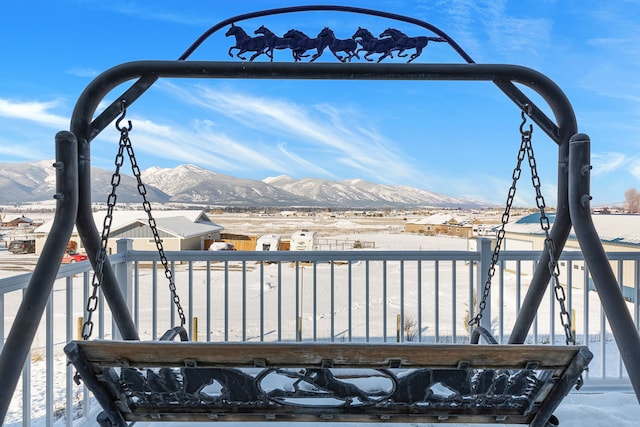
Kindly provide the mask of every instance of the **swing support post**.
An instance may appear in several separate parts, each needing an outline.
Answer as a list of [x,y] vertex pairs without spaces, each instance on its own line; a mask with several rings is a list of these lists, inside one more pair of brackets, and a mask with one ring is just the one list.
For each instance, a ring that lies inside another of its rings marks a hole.
[[0,376],[2,383],[0,390],[0,425],[4,419],[27,357],[41,320],[42,315],[49,300],[61,261],[72,233],[78,205],[77,156],[77,140],[73,134],[63,130],[56,135],[56,161],[53,165],[56,170],[56,210],[50,234],[39,257],[46,263],[38,262],[32,274],[29,284],[24,293],[22,302],[14,319],[12,327],[0,353]]
[[598,235],[593,224],[590,212],[590,188],[589,177],[591,168],[590,161],[590,138],[584,134],[577,134],[571,138],[569,154],[569,167],[570,183],[569,192],[571,216],[575,232],[585,259],[590,271],[604,311],[608,320],[635,393],[640,403],[640,336],[637,330]]

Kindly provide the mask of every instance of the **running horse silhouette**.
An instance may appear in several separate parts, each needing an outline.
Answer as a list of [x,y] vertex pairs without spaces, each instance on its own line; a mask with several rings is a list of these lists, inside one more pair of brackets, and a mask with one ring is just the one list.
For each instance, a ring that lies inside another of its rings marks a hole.
[[272,62],[273,60],[273,51],[276,50],[291,48],[292,46],[292,39],[278,36],[269,29],[262,24],[259,28],[254,31],[255,34],[262,34],[265,38],[267,48],[265,52],[269,57]]
[[250,57],[249,61],[253,61],[257,57],[262,54],[267,54],[267,44],[265,36],[253,37],[249,36],[242,28],[232,23],[230,28],[225,34],[225,36],[234,36],[236,40],[236,44],[234,46],[230,47],[228,52],[229,56],[233,57],[232,50],[237,49],[236,56],[244,61],[246,58],[241,55],[247,52],[256,52]]
[[[354,56],[359,59],[357,52],[358,44],[354,39],[337,39],[333,31],[328,27],[324,27],[322,31],[318,34],[318,38],[322,40],[323,44],[321,50],[328,46],[335,57],[342,62],[350,62]],[[343,52],[347,55],[345,56],[338,55],[338,52]]]
[[301,31],[292,29],[283,35],[283,37],[290,40],[290,46],[294,59],[296,62],[301,60],[301,58],[306,57],[305,53],[309,50],[316,49],[316,53],[311,57],[310,62],[314,61],[321,56],[323,47],[323,41],[319,38],[311,38]]
[[299,374],[299,379],[293,385],[295,391],[300,390],[300,383],[305,382],[312,385],[325,392],[329,392],[333,397],[344,401],[347,406],[351,406],[355,399],[358,399],[360,404],[371,403],[371,398],[364,391],[354,384],[342,381],[335,377],[331,370],[326,368],[307,368],[304,373]]
[[396,43],[391,37],[379,39],[373,36],[373,35],[369,30],[359,27],[351,38],[358,42],[362,47],[355,52],[358,53],[362,51],[368,52],[363,57],[368,61],[374,61],[369,56],[375,53],[382,53],[382,54],[377,61],[378,62],[389,56],[393,58],[392,50],[400,50],[396,47]]
[[412,54],[407,62],[408,64],[421,55],[422,51],[427,45],[429,41],[440,42],[446,42],[447,39],[439,37],[428,37],[426,36],[410,37],[398,30],[393,28],[389,28],[380,34],[380,37],[391,37],[395,43],[394,50],[398,50],[398,57],[405,57],[409,54],[404,53],[405,50],[410,49],[416,49],[415,53]]

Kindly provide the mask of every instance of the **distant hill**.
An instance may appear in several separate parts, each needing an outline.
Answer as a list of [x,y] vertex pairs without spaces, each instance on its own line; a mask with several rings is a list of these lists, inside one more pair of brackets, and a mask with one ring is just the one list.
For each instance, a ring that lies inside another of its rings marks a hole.
[[[37,162],[21,163],[0,163],[0,168],[3,172],[0,176],[0,204],[20,204],[51,200],[56,191],[56,173],[53,166],[54,160],[46,160]],[[92,200],[96,202],[106,202],[107,197],[111,190],[111,177],[114,172],[92,167]],[[127,175],[122,175],[117,194],[117,203],[130,203],[142,200],[138,193],[136,179]],[[158,203],[168,202],[169,197],[162,191],[152,187],[147,187],[147,196],[149,200]]]
[[[469,208],[486,206],[482,202],[459,198],[410,187],[376,184],[359,179],[336,181],[314,178],[295,179],[287,176],[272,177],[261,180],[244,179],[222,174],[196,166],[187,164],[171,168],[152,167],[142,172],[142,180],[147,190],[147,198],[154,203],[178,203],[244,207],[319,207],[374,208],[428,207]],[[53,160],[24,163],[0,163],[0,168],[4,172],[0,177],[0,204],[20,204],[51,200],[55,192],[55,170],[52,166]],[[112,172],[97,168],[92,168],[92,201],[105,202],[110,191]],[[123,174],[117,193],[117,202],[122,203],[140,202],[136,178]]]
[[314,178],[293,179],[287,176],[265,178],[264,182],[293,194],[304,196],[322,204],[343,205],[354,207],[388,207],[411,206],[462,207],[479,207],[481,202],[458,198],[411,187],[376,184],[360,179],[355,179],[336,181]]

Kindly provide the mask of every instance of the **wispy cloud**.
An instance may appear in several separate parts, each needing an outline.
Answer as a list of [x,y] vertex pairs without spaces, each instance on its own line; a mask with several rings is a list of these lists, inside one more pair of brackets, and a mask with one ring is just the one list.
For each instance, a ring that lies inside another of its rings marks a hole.
[[136,146],[140,150],[155,156],[177,162],[197,164],[210,167],[216,170],[223,170],[229,172],[238,172],[253,168],[261,168],[281,172],[285,170],[285,162],[279,163],[271,156],[265,155],[238,142],[223,134],[213,131],[209,123],[201,121],[194,122],[191,126],[187,126],[160,124],[138,117],[134,117]]
[[591,161],[593,168],[592,175],[604,175],[618,170],[622,167],[634,161],[639,161],[636,159],[631,161],[624,153],[608,152],[603,153],[592,153],[591,157]]
[[156,21],[174,23],[192,26],[206,24],[211,24],[210,19],[190,13],[183,7],[180,8],[180,12],[162,10],[163,6],[161,3],[153,2],[148,3],[144,2],[144,5],[130,2],[119,1],[111,2],[92,2],[92,6],[98,8],[148,21]]
[[[25,146],[23,143],[17,144],[16,141],[10,141],[0,137],[0,157],[4,163],[8,159],[12,159],[9,161],[36,161],[43,160],[44,157],[54,157],[53,155],[49,156],[46,155],[44,150],[32,149],[30,145]],[[53,154],[53,150],[51,150],[51,154]]]
[[[375,180],[390,183],[423,183],[427,180],[422,172],[414,168],[411,162],[394,143],[371,127],[365,128],[353,124],[359,122],[353,118],[357,111],[346,111],[328,104],[320,104],[304,106],[287,100],[254,96],[236,91],[214,89],[206,86],[200,86],[192,90],[187,90],[169,85],[165,87],[184,102],[215,111],[241,125],[266,133],[280,143],[277,147],[265,146],[267,152],[283,152],[290,161],[286,165],[287,173],[309,173],[309,163],[319,164],[314,170],[327,172],[337,168],[344,171],[346,166]],[[290,141],[283,150],[282,140]],[[332,171],[329,175],[338,175],[336,171]],[[344,117],[349,117],[349,123],[345,122]],[[304,148],[297,143],[303,141]]]
[[640,158],[636,158],[629,162],[629,171],[636,179],[640,180]]
[[89,68],[79,67],[78,67],[67,70],[67,74],[73,75],[79,77],[86,77],[91,78],[96,77],[99,73],[97,70]]
[[14,101],[0,98],[0,117],[24,120],[35,122],[41,125],[58,128],[68,127],[69,122],[68,118],[51,113],[50,110],[59,106],[59,102],[55,101],[48,102],[30,101],[26,102]]
[[[551,40],[552,22],[546,19],[523,16],[512,16],[507,10],[507,0],[444,0],[436,1],[429,0],[420,2],[420,8],[428,12],[436,10],[449,18],[441,28],[454,37],[461,47],[477,60],[489,55],[488,51],[493,50],[507,60],[514,57],[522,58],[524,54],[537,56],[547,48]],[[495,59],[496,54],[490,54]]]
[[279,152],[285,158],[289,161],[288,164],[292,163],[298,165],[308,171],[309,176],[324,176],[333,178],[337,178],[334,174],[327,169],[323,167],[312,161],[306,159],[298,155],[293,152],[288,150],[288,149],[285,143],[278,144]]

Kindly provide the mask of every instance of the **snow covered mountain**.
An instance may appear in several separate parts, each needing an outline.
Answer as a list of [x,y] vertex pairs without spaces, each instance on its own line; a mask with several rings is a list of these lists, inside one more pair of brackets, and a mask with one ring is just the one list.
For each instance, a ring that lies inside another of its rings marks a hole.
[[142,181],[159,189],[169,196],[171,202],[198,203],[228,206],[306,206],[310,203],[307,198],[298,196],[258,180],[243,179],[221,174],[192,165],[181,165],[174,168],[164,168],[152,167],[142,172]]
[[[0,170],[4,173],[0,174],[0,204],[17,204],[53,200],[53,196],[56,192],[56,172],[53,166],[54,160],[45,160],[37,162],[21,163],[0,163]],[[92,168],[92,201],[97,202],[106,202],[111,189],[111,178],[113,172],[97,168]],[[117,192],[117,203],[130,203],[140,201],[142,197],[138,194],[136,178],[123,174]],[[147,197],[151,202],[162,203],[168,201],[169,196],[150,186],[147,190]]]
[[[483,206],[482,202],[448,196],[406,186],[395,186],[376,184],[359,179],[336,181],[314,178],[295,179],[287,176],[272,177],[261,180],[244,179],[217,173],[194,165],[181,165],[174,168],[152,167],[142,172],[142,180],[147,190],[147,198],[154,203],[182,203],[223,206],[263,207],[339,207],[350,208],[437,207],[476,207]],[[51,200],[55,191],[55,171],[52,160],[27,163],[0,163],[0,168],[4,172],[0,177],[0,204],[17,204]],[[112,172],[97,168],[92,168],[92,201],[105,202],[110,191]],[[141,202],[135,178],[123,174],[117,193],[117,200],[120,204]]]
[[478,201],[457,198],[407,186],[396,186],[376,184],[360,179],[353,179],[338,181],[333,181],[315,178],[294,179],[288,176],[269,177],[263,181],[294,194],[307,197],[319,203],[335,205],[344,205],[352,207],[374,207],[413,206],[468,207],[481,205]]

